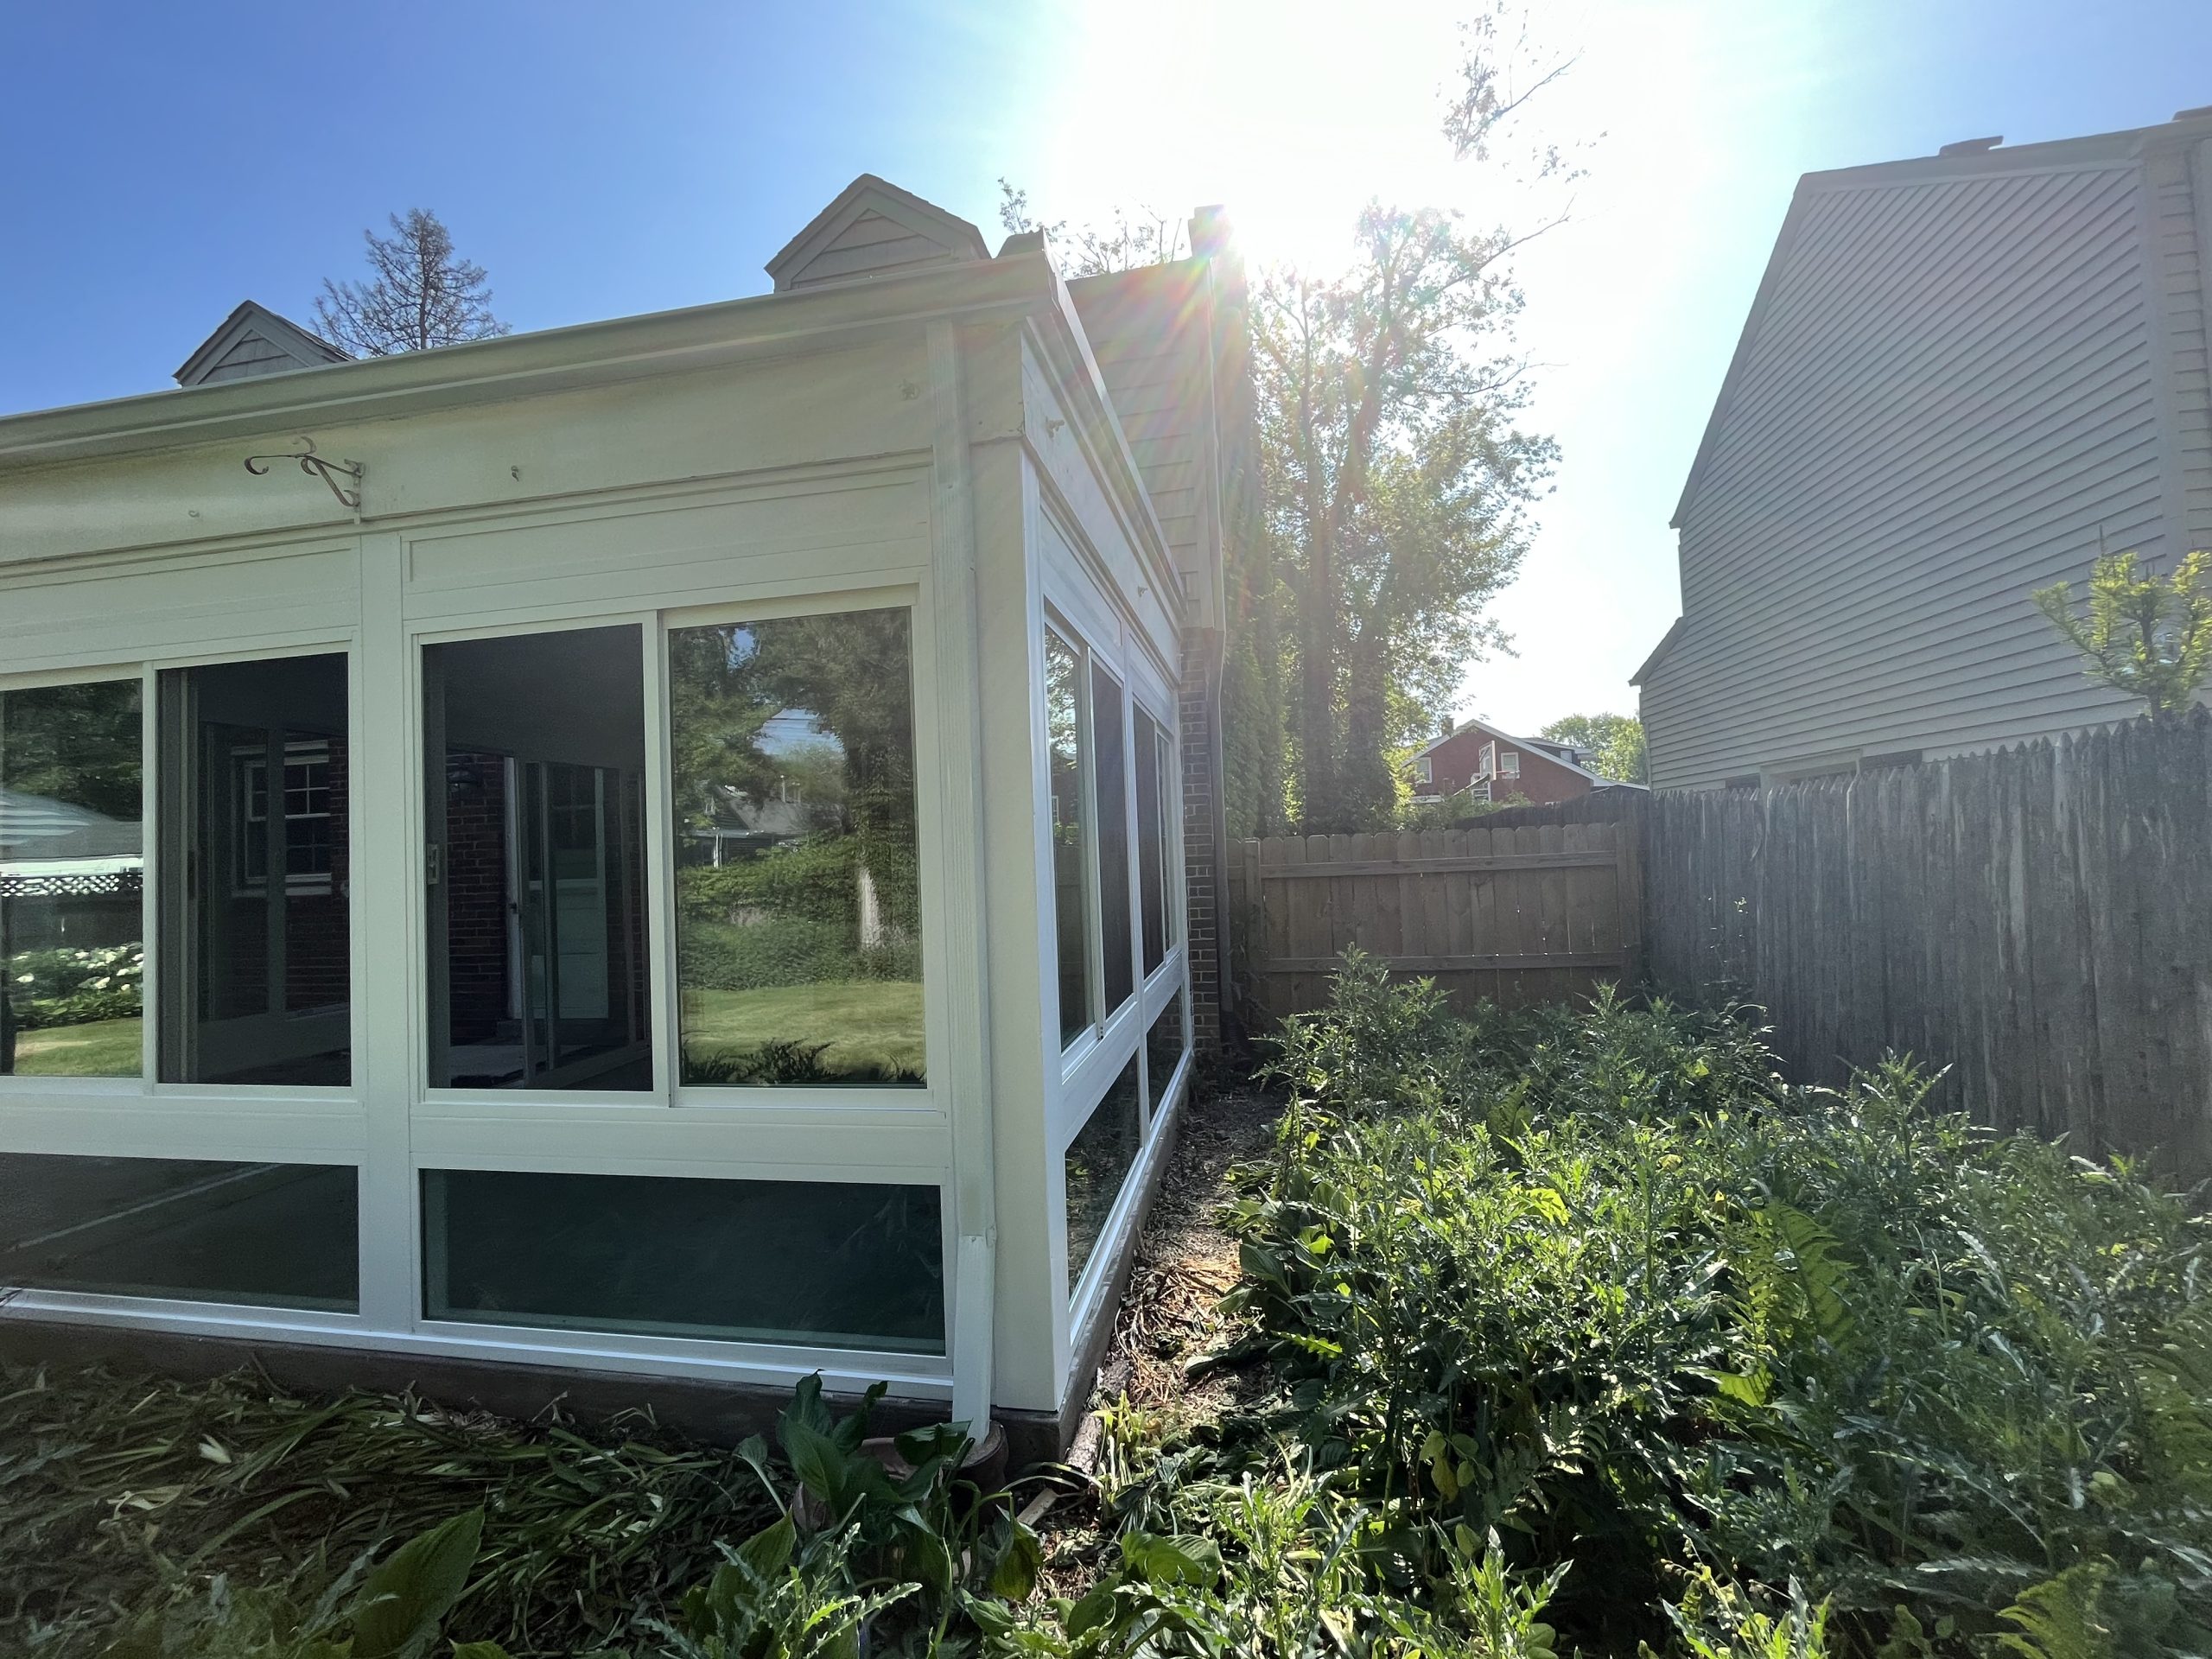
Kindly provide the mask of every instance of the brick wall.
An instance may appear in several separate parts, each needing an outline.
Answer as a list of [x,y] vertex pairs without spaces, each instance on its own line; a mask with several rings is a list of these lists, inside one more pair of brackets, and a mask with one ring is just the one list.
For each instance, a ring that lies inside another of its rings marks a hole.
[[1218,1054],[1221,1046],[1222,988],[1220,972],[1225,871],[1219,869],[1217,830],[1222,810],[1219,704],[1219,633],[1206,629],[1188,629],[1185,632],[1179,712],[1183,797],[1183,840],[1186,893],[1186,925],[1192,989],[1193,1046],[1200,1054]]
[[447,912],[451,1041],[458,1045],[490,1041],[509,1007],[504,763],[499,754],[452,751],[447,760],[447,824],[444,878]]

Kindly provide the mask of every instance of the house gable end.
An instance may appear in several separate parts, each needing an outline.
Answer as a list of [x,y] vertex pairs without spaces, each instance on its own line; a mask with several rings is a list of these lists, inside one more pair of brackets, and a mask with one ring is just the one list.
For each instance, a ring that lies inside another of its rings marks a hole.
[[874,175],[861,175],[768,262],[766,268],[777,292],[935,265],[988,258],[988,250],[976,226]]
[[346,353],[255,302],[243,302],[175,372],[174,379],[187,387],[351,361]]

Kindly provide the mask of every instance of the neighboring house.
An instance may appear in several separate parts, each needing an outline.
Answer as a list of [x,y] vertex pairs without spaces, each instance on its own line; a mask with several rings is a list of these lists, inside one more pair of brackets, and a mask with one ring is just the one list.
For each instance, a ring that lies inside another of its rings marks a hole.
[[818,1369],[838,1390],[886,1380],[907,1414],[999,1422],[1048,1452],[1071,1433],[1193,1066],[1219,1021],[1219,683],[1224,538],[1249,533],[1253,490],[1242,278],[1218,213],[1200,212],[1190,260],[1068,286],[1034,233],[990,253],[972,225],[863,175],[771,262],[773,293],[725,303],[353,363],[261,307],[241,306],[162,393],[0,419],[0,792],[8,836],[0,958],[71,937],[49,854],[94,858],[111,887],[137,850],[135,824],[101,842],[93,803],[144,802],[146,864],[100,939],[144,950],[144,1007],[104,981],[78,1003],[19,963],[26,1031],[0,1084],[0,1352],[123,1351],[149,1363],[263,1363],[311,1381],[408,1382],[500,1403],[648,1399],[723,1427]]
[[1575,798],[1611,784],[1582,765],[1586,757],[1572,745],[1548,740],[1518,739],[1478,720],[1467,720],[1415,753],[1408,763],[1413,797],[1416,802],[1440,800],[1465,793],[1476,801],[1502,802],[1519,797],[1531,804],[1549,804]]
[[2137,550],[2162,572],[2192,548],[2212,546],[2212,400],[2207,379],[2207,271],[2212,271],[2212,109],[2196,109],[2160,127],[2009,149],[1980,140],[1922,159],[1806,175],[1793,199],[1672,523],[1679,531],[1682,615],[1637,673],[1655,787],[1700,787],[1769,782],[1956,754],[2129,716],[2141,705],[2085,681],[2078,658],[2031,604],[2031,589],[2065,579],[2081,587],[2100,550]]

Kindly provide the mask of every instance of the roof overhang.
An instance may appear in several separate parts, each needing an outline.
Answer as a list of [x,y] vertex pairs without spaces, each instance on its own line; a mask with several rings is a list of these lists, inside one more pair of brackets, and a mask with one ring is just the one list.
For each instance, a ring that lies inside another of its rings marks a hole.
[[672,311],[491,339],[439,348],[0,417],[0,476],[78,461],[150,453],[320,424],[388,419],[907,337],[935,323],[1028,325],[1037,340],[1147,571],[1172,594],[1182,588],[1171,550],[1067,289],[1042,250],[1021,250],[997,257]]
[[299,371],[0,417],[0,473],[73,460],[151,451],[256,435],[307,422],[388,418],[823,349],[905,332],[935,320],[982,321],[1058,309],[1058,278],[1042,256],[1015,256],[780,295],[764,295],[679,310],[600,321]]
[[1638,668],[1629,678],[1628,684],[1640,687],[1679,641],[1686,628],[1687,617],[1678,617]]

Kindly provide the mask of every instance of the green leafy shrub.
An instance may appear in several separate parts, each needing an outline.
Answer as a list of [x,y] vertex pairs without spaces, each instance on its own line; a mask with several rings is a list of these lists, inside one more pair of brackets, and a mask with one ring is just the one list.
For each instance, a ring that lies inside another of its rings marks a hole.
[[802,918],[773,917],[741,925],[687,918],[678,932],[680,982],[688,988],[738,991],[862,977],[863,966],[845,928]]
[[[296,1584],[240,1588],[219,1573],[203,1585],[180,1583],[169,1604],[138,1620],[107,1649],[110,1659],[424,1659],[438,1646],[444,1621],[463,1592],[479,1550],[485,1516],[480,1509],[454,1517],[399,1547],[371,1572],[364,1554],[326,1586],[312,1605],[300,1605]],[[494,1643],[470,1643],[459,1649],[465,1659],[507,1659]]]
[[894,930],[911,932],[918,926],[918,885],[912,847],[898,836],[872,836],[858,833],[824,833],[810,836],[720,867],[690,867],[677,872],[678,902],[686,916],[725,918],[747,909],[838,926],[856,940],[862,871],[871,882],[885,922]]
[[1339,1653],[1374,1659],[1555,1659],[1554,1631],[1543,1615],[1558,1576],[1532,1581],[1508,1569],[1495,1536],[1481,1541],[1465,1529],[1436,1537],[1433,1573],[1417,1580],[1393,1580],[1373,1570],[1374,1553],[1384,1541],[1382,1516],[1349,1497],[1341,1483],[1295,1468],[1279,1467],[1179,1485],[1154,1518],[1174,1531],[1122,1530],[1109,1568],[1085,1594],[1023,1610],[988,1609],[997,1652],[1062,1659],[1299,1659]]
[[2073,1619],[2114,1653],[2202,1653],[2212,1641],[2212,1238],[2177,1199],[2029,1139],[1996,1137],[1925,1108],[1929,1080],[1898,1060],[1838,1092],[1785,1087],[1746,1020],[1601,999],[1589,1010],[1452,1020],[1432,986],[1392,987],[1370,963],[1352,962],[1329,1012],[1288,1023],[1274,1071],[1294,1091],[1274,1160],[1250,1173],[1232,1215],[1246,1273],[1238,1297],[1288,1384],[1298,1438],[1376,1516],[1402,1573],[1434,1573],[1440,1538],[1496,1528],[1513,1563],[1530,1573],[1568,1568],[1551,1605],[1562,1630],[1595,1650],[1988,1654]]
[[6,989],[18,1027],[32,1030],[139,1015],[143,963],[143,946],[133,944],[88,948],[59,947],[17,953],[5,958]]
[[734,1450],[690,1445],[639,1412],[588,1428],[552,1414],[528,1426],[440,1410],[410,1398],[354,1393],[322,1400],[297,1397],[250,1373],[192,1384],[86,1370],[67,1373],[0,1365],[0,1654],[68,1659],[102,1653],[117,1629],[221,1575],[228,1597],[312,1611],[331,1573],[480,1507],[486,1518],[468,1586],[447,1624],[454,1631],[499,1642],[517,1656],[571,1656],[636,1643],[654,1618],[673,1616],[683,1588],[713,1569],[719,1540],[745,1536],[777,1512]]
[[875,1384],[852,1414],[836,1417],[823,1401],[819,1376],[802,1380],[776,1426],[785,1481],[760,1436],[738,1448],[782,1512],[777,1521],[734,1548],[724,1546],[722,1565],[685,1594],[680,1624],[663,1627],[669,1659],[787,1659],[945,1655],[975,1650],[976,1607],[995,1599],[1026,1599],[1034,1584],[1042,1554],[1036,1535],[1015,1515],[1011,1493],[982,1491],[961,1473],[970,1440],[961,1428],[938,1424],[896,1436],[897,1471],[867,1444],[869,1413],[886,1389]]
[[830,1067],[821,1058],[830,1046],[776,1039],[749,1051],[696,1046],[685,1048],[683,1081],[694,1086],[776,1086],[833,1084],[843,1086],[915,1085],[923,1080],[918,1072],[888,1065]]

